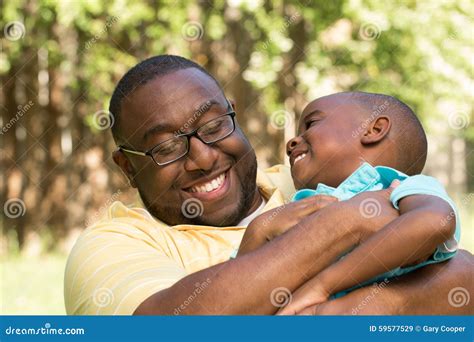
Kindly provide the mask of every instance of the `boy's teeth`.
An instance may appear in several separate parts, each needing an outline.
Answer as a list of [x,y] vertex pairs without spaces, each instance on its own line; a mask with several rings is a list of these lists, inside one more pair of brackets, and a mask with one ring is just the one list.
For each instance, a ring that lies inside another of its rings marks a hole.
[[214,190],[220,187],[222,184],[225,178],[225,172],[214,179],[204,184],[197,186],[193,186],[190,190],[190,192],[209,192]]
[[304,158],[306,155],[306,153],[304,153],[300,155],[296,158],[295,157],[294,163],[295,163],[300,160]]

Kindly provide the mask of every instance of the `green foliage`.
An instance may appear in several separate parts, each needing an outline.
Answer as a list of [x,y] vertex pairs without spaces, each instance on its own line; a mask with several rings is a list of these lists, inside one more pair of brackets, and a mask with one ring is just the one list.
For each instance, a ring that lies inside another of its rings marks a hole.
[[[192,56],[192,43],[182,39],[182,27],[191,20],[203,23],[204,40],[214,41],[225,39],[229,33],[228,18],[236,17],[253,41],[250,64],[241,66],[249,83],[262,93],[275,93],[276,79],[283,66],[282,57],[296,44],[288,34],[298,20],[304,20],[308,40],[303,59],[297,67],[299,88],[309,98],[334,90],[356,89],[385,92],[398,96],[414,107],[421,117],[447,115],[439,111],[439,102],[447,101],[454,112],[462,107],[471,116],[472,90],[472,22],[473,4],[469,1],[408,1],[382,2],[373,0],[323,1],[212,1],[207,4],[188,1],[157,1],[153,2],[125,1],[76,1],[70,2],[43,0],[32,4],[26,1],[4,2],[2,10],[2,24],[15,20],[24,21],[26,29],[24,38],[15,42],[3,41],[4,48],[0,55],[1,73],[5,74],[15,61],[25,59],[24,46],[34,49],[46,47],[49,53],[50,63],[59,64],[66,58],[51,30],[75,31],[79,36],[78,52],[83,55],[78,66],[78,77],[91,82],[88,93],[90,103],[104,103],[109,97],[117,79],[140,58],[155,54],[169,52]],[[366,25],[372,25],[376,39],[362,39],[360,31]],[[472,125],[463,132],[471,140],[474,134]],[[266,103],[264,107],[270,110],[279,104]],[[28,15],[33,12],[39,15]]]

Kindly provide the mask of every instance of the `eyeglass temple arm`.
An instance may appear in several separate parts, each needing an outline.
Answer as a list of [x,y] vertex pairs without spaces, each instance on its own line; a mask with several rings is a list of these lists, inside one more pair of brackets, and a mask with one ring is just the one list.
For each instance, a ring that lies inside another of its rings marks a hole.
[[130,153],[137,155],[143,156],[147,156],[147,153],[138,151],[131,150],[123,147],[121,146],[119,146],[118,149]]

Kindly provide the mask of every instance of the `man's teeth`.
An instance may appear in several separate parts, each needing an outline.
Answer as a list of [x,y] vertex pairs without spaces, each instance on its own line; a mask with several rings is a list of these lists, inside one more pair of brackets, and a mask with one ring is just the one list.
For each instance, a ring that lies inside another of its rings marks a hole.
[[225,179],[225,173],[223,173],[214,179],[204,184],[196,186],[191,187],[190,192],[209,192],[214,190],[220,187],[223,183]]
[[306,153],[304,153],[295,158],[294,163],[294,164],[305,157],[306,155]]

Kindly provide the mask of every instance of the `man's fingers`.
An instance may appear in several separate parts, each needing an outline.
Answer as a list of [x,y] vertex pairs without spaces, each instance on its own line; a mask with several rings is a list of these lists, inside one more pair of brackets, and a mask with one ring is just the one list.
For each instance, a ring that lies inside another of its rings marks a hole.
[[302,315],[306,316],[311,315],[315,315],[316,313],[316,311],[317,305],[313,305],[305,308],[298,312],[296,312],[296,315]]

